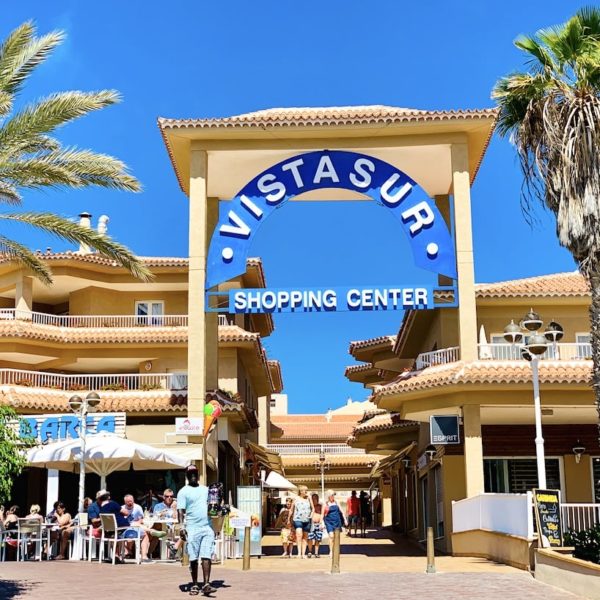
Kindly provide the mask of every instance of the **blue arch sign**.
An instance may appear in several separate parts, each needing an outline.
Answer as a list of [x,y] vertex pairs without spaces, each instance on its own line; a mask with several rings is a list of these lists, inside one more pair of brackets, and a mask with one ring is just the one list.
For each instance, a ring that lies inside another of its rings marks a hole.
[[246,262],[251,244],[260,226],[274,210],[295,196],[314,190],[330,188],[348,189],[370,197],[388,208],[398,220],[409,241],[415,265],[425,270],[456,279],[456,259],[452,237],[436,205],[412,179],[391,164],[376,158],[355,152],[321,150],[298,155],[274,165],[251,180],[232,200],[226,213],[218,222],[208,251],[206,290],[246,272]]

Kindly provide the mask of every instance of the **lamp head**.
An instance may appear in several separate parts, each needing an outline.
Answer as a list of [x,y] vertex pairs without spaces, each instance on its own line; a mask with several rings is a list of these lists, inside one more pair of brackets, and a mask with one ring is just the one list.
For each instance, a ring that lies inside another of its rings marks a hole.
[[572,449],[572,450],[575,455],[575,459],[577,464],[581,461],[581,457],[585,452],[586,448],[581,444],[580,440],[577,440],[577,442]]
[[406,457],[402,459],[401,460],[401,461],[403,465],[406,470],[410,468],[411,464],[411,462],[410,458]]
[[513,344],[521,342],[523,338],[523,334],[519,325],[515,324],[513,319],[505,328],[503,336],[505,340],[509,343]]
[[100,397],[96,392],[92,392],[86,395],[86,401],[89,409],[92,411],[96,409],[100,402]]
[[560,341],[563,337],[564,333],[563,327],[558,323],[554,321],[551,321],[546,328],[544,332],[544,335],[547,340],[552,343]]
[[74,395],[68,401],[68,405],[70,409],[74,412],[79,412],[83,403],[83,401],[80,396]]
[[425,454],[428,456],[429,460],[433,460],[433,459],[437,453],[437,451],[436,447],[430,444],[425,450]]
[[524,317],[522,321],[522,326],[529,331],[535,331],[539,330],[543,323],[538,313],[531,309]]
[[530,337],[526,345],[526,349],[533,355],[542,355],[547,350],[547,346],[548,342],[545,336],[537,333]]

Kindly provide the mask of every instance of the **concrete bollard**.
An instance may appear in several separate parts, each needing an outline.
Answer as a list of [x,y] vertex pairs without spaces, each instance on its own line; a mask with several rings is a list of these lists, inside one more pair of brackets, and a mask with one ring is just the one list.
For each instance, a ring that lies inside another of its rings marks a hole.
[[433,528],[428,526],[427,531],[427,566],[426,573],[431,574],[436,573],[435,561],[434,544]]
[[335,529],[332,533],[332,557],[331,574],[340,574],[340,547],[341,529]]
[[245,527],[244,530],[243,558],[243,570],[245,571],[250,570],[250,527]]

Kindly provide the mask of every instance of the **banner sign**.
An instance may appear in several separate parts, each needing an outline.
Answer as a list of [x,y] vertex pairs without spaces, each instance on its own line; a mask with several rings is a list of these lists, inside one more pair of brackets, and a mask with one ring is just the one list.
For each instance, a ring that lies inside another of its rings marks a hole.
[[433,307],[433,292],[431,287],[413,287],[371,286],[363,288],[349,288],[279,289],[233,289],[229,291],[229,313],[314,312],[365,311],[378,311],[416,309],[427,309]]
[[295,196],[318,189],[348,189],[369,197],[388,208],[398,220],[409,241],[415,266],[456,280],[456,261],[453,241],[445,222],[433,200],[407,175],[389,163],[357,152],[321,150],[298,155],[274,165],[253,179],[228,203],[229,209],[216,226],[208,251],[206,286],[207,290],[223,282],[245,273],[248,254],[257,230],[273,211]]
[[431,444],[440,445],[445,445],[460,444],[459,421],[459,417],[450,415],[439,416],[431,415],[430,418],[430,436]]
[[175,419],[175,433],[181,435],[181,434],[188,435],[203,435],[204,427],[204,418],[186,418],[182,417]]
[[[250,515],[250,539],[251,543],[250,554],[259,557],[262,553],[262,491],[260,486],[237,486],[237,507],[240,513]],[[240,556],[243,554],[244,537],[245,533],[244,529],[238,529],[238,533],[239,547],[238,552]]]
[[542,547],[562,547],[563,543],[561,521],[560,498],[560,490],[551,490],[533,489],[534,506],[538,533]]
[[[18,422],[12,424],[18,428],[18,434],[20,438],[37,440],[40,444],[79,437],[80,425],[80,419],[78,415],[72,414],[48,414],[46,415],[27,415],[19,416]],[[103,432],[114,433],[124,437],[125,431],[126,417],[125,413],[95,413],[88,414],[86,422],[88,436]]]

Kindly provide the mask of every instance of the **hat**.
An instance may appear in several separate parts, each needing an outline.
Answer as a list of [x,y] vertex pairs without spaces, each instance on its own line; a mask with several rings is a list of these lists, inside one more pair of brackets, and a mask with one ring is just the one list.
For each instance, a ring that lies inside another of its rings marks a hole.
[[197,466],[194,464],[190,464],[185,468],[185,472],[196,471],[197,473],[198,469]]
[[110,492],[105,489],[100,489],[96,494],[96,500],[97,500],[104,496],[110,496]]

